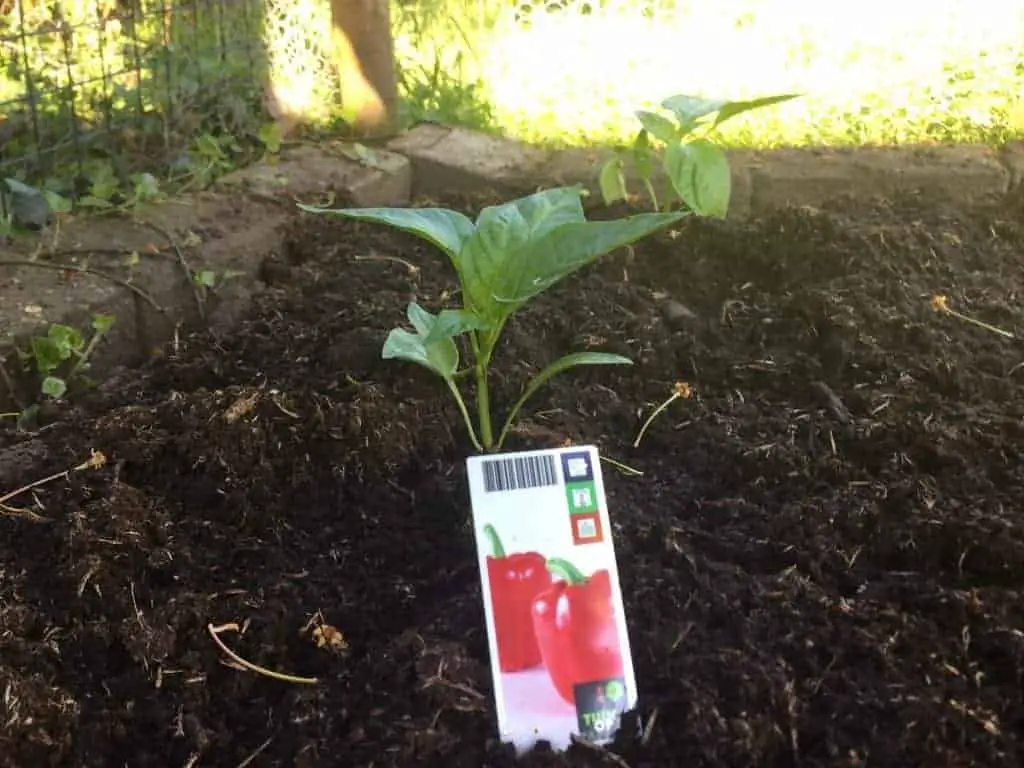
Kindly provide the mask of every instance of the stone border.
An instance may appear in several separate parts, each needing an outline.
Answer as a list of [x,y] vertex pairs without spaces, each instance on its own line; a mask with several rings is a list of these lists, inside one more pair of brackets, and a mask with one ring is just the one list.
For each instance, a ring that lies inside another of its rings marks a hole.
[[[146,299],[116,283],[87,274],[66,275],[57,270],[0,265],[0,359],[9,375],[19,368],[15,349],[55,322],[86,328],[92,315],[105,312],[117,316],[110,341],[94,359],[92,375],[100,380],[113,365],[136,363],[158,352],[184,326],[200,319],[196,293],[184,267],[235,275],[202,304],[206,321],[225,327],[244,311],[253,295],[263,288],[264,260],[282,250],[282,226],[297,215],[292,200],[324,201],[333,191],[347,204],[362,206],[403,206],[415,199],[488,190],[514,196],[545,185],[582,183],[596,193],[596,172],[609,150],[550,150],[459,128],[424,123],[365,156],[352,153],[341,144],[303,146],[221,179],[212,191],[139,211],[132,221],[105,218],[73,219],[57,231],[44,232],[39,243],[7,249],[0,260],[20,259],[79,264],[126,279],[149,295]],[[733,189],[730,217],[756,216],[785,205],[816,205],[839,195],[866,198],[916,191],[955,203],[1007,193],[1024,183],[1024,142],[1013,142],[997,150],[982,146],[754,151],[732,151]],[[12,410],[35,394],[24,390],[25,376],[14,384],[13,394],[0,375],[0,412]],[[135,252],[139,257],[135,266],[126,269],[123,257]]]
[[[734,218],[761,214],[785,205],[820,205],[824,200],[840,196],[867,198],[919,191],[934,199],[944,199],[954,203],[1005,193],[1018,184],[1024,174],[1024,142],[1014,142],[997,150],[981,144],[938,147],[833,149],[793,149],[730,152],[733,191],[729,215]],[[545,184],[584,184],[596,194],[596,170],[611,153],[607,150],[582,149],[550,150],[462,129],[423,124],[389,143],[388,148],[407,157],[413,165],[413,195],[430,197],[449,192],[471,192],[486,188],[514,194]]]

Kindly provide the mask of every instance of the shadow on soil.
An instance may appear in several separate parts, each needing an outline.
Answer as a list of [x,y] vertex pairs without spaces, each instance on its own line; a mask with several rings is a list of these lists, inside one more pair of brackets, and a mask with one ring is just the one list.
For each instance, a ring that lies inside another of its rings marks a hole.
[[[646,744],[625,736],[615,748],[629,766],[1015,766],[1021,764],[1024,577],[1021,345],[932,311],[932,294],[1010,331],[1024,327],[1019,301],[1024,230],[1019,203],[954,211],[907,199],[898,203],[789,210],[743,224],[696,221],[568,280],[514,320],[498,357],[494,401],[510,403],[529,370],[569,350],[594,347],[630,355],[637,365],[569,374],[538,395],[512,448],[584,442],[645,472],[640,478],[605,469],[645,719],[654,718]],[[263,266],[269,286],[242,327],[226,335],[197,334],[142,371],[122,373],[32,436],[0,431],[0,487],[9,488],[81,462],[96,448],[110,459],[105,469],[78,472],[12,501],[34,504],[45,523],[7,515],[0,527],[0,766],[236,766],[257,752],[254,765],[502,766],[515,762],[497,743],[463,461],[470,448],[442,385],[417,368],[380,360],[380,345],[412,296],[434,309],[455,286],[444,258],[409,238],[364,225],[305,219],[291,228],[282,252]],[[246,631],[221,637],[244,658],[274,669],[322,679],[318,686],[290,685],[228,667],[207,633],[207,624],[241,623]],[[657,420],[638,450],[630,446],[643,417],[682,379],[696,391]],[[307,623],[317,612],[346,635],[347,652],[317,648]],[[567,756],[538,753],[521,765],[609,765],[600,753],[580,747]]]

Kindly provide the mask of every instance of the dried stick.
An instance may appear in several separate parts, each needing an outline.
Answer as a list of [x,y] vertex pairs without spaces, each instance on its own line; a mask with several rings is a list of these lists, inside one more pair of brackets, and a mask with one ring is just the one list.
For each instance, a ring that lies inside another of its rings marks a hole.
[[315,678],[302,677],[274,671],[247,661],[230,650],[219,638],[219,633],[226,631],[239,631],[239,625],[235,623],[230,623],[218,626],[208,624],[208,631],[215,642],[224,654],[241,667],[252,672],[277,680],[300,684],[318,684],[319,680]]

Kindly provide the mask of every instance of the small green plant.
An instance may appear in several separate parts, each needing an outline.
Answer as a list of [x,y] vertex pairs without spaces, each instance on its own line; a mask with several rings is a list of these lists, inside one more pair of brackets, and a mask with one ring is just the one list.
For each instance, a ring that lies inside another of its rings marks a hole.
[[[660,103],[661,108],[673,116],[641,109],[635,112],[642,126],[631,146],[619,152],[602,167],[599,176],[600,189],[607,205],[629,198],[625,176],[626,162],[630,161],[649,195],[654,210],[670,210],[676,197],[698,215],[722,218],[726,216],[731,195],[731,173],[725,151],[710,138],[714,131],[727,120],[745,112],[797,98],[797,94],[788,94],[743,101],[724,101],[684,95],[671,96]],[[656,158],[655,141],[663,146],[662,166],[671,188],[661,201],[652,182]]]
[[[475,222],[458,212],[437,208],[412,209],[384,208],[330,210],[300,204],[304,211],[384,224],[426,240],[448,254],[460,281],[463,307],[443,310],[435,316],[415,302],[409,303],[406,314],[415,331],[392,329],[383,346],[382,358],[413,361],[443,378],[457,403],[474,446],[481,451],[499,451],[524,402],[555,375],[581,365],[632,364],[628,357],[598,352],[576,352],[548,364],[526,384],[496,437],[493,428],[487,375],[503,328],[516,311],[559,281],[602,256],[680,221],[688,213],[644,213],[609,221],[586,221],[581,201],[582,189],[578,186],[549,189],[482,210]],[[471,374],[475,383],[479,437],[460,390],[457,381]],[[473,363],[460,370],[460,352],[455,338],[466,336]]]
[[[41,378],[41,393],[54,399],[63,397],[68,388],[68,382],[73,380],[87,369],[89,359],[98,344],[113,325],[115,318],[111,315],[96,315],[91,322],[92,334],[87,343],[79,331],[73,327],[61,324],[52,324],[49,328],[46,336],[36,337],[31,340],[31,351],[26,355],[33,360]],[[71,360],[71,364],[66,373],[61,376],[61,370]]]

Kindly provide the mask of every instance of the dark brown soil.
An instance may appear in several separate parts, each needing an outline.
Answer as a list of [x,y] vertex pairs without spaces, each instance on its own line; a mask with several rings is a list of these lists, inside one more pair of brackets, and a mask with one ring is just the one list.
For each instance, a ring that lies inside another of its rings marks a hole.
[[[931,309],[932,294],[948,294],[950,306],[1014,332],[1024,331],[1024,231],[1019,206],[947,212],[911,202],[786,211],[753,223],[696,222],[572,278],[513,320],[496,362],[495,402],[509,404],[528,371],[564,352],[591,346],[632,356],[635,368],[597,368],[567,375],[537,396],[511,448],[587,442],[645,474],[636,478],[605,468],[641,697],[641,739],[631,727],[609,755],[589,747],[521,758],[523,766],[1019,766],[1024,764],[1024,462],[1023,345]],[[380,345],[412,296],[435,308],[455,284],[441,254],[376,227],[305,219],[289,233],[287,249],[264,270],[272,285],[243,326],[231,334],[191,336],[143,371],[122,373],[34,434],[0,433],[0,493],[87,460],[92,448],[106,454],[107,466],[70,473],[11,501],[46,518],[0,517],[0,766],[42,766],[508,766],[517,762],[493,737],[496,730],[464,471],[469,444],[443,385],[416,367],[380,359]],[[206,627],[230,622],[246,629],[220,637],[247,660],[290,674],[319,677],[317,686],[280,682],[228,666]],[[695,391],[656,420],[638,450],[630,447],[643,419],[681,379]],[[349,644],[343,653],[316,646],[309,622],[319,613]]]

